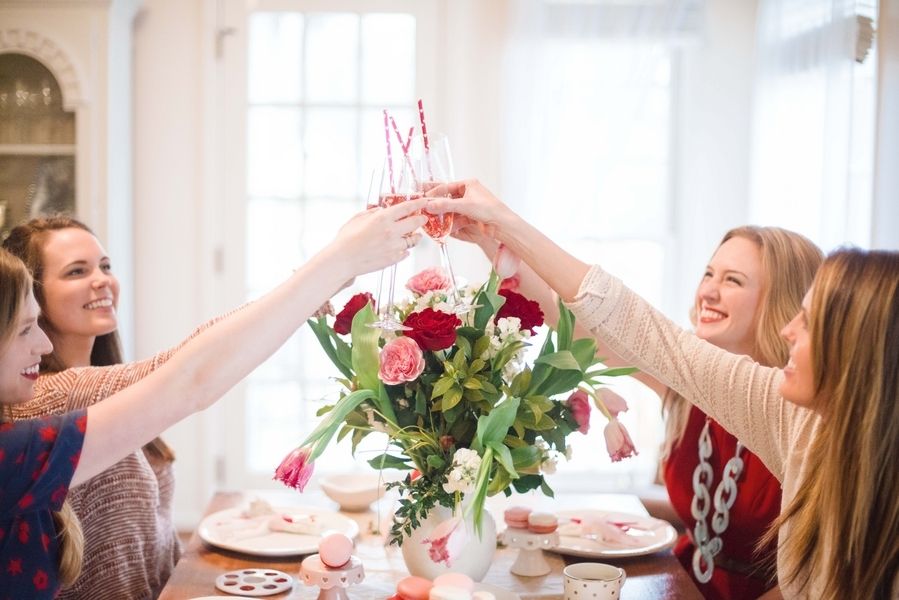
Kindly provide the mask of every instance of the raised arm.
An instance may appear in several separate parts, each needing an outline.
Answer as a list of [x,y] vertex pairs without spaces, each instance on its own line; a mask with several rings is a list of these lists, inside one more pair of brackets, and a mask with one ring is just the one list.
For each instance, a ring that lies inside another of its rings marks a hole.
[[255,302],[223,319],[191,340],[164,365],[135,384],[88,409],[86,437],[72,485],[76,485],[97,474],[186,416],[208,407],[285,342],[318,307],[357,275],[384,267],[405,257],[421,235],[412,233],[426,221],[418,214],[425,201],[410,201],[383,209],[375,209],[356,216],[343,227],[335,240],[280,285]]
[[[547,323],[556,323],[559,317],[558,304],[558,296],[550,285],[530,267],[526,259],[520,266],[518,271],[519,281],[519,292],[529,298],[539,303]],[[500,243],[487,233],[488,229],[478,222],[464,217],[456,219],[454,237],[478,245],[487,257],[492,260]],[[603,359],[605,365],[611,367],[628,367],[633,365],[621,357],[601,339],[597,339],[597,356]],[[651,389],[661,398],[668,391],[668,386],[654,377],[643,371],[638,371],[631,376]],[[576,336],[583,337],[593,335],[577,320],[575,331]],[[480,185],[472,181],[469,185]]]
[[778,369],[761,367],[748,358],[730,354],[681,329],[617,280],[597,267],[593,268],[569,254],[516,214],[477,182],[460,182],[448,186],[453,199],[432,199],[428,207],[429,212],[453,211],[481,222],[485,230],[516,253],[569,304],[581,323],[618,356],[679,393],[722,424],[763,460],[774,474],[782,477],[784,460],[795,425],[808,414],[783,401],[777,390],[783,373]]

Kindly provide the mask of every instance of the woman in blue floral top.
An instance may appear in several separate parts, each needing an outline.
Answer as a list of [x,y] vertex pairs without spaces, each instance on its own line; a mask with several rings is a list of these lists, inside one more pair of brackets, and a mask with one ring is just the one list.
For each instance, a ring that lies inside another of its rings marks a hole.
[[[87,409],[45,419],[25,420],[0,426],[0,599],[53,599],[61,586],[74,580],[80,570],[82,543],[79,524],[64,502],[69,489],[93,477],[185,417],[208,407],[285,342],[321,305],[359,274],[382,268],[404,258],[421,237],[414,232],[427,220],[419,214],[425,203],[424,199],[359,213],[345,224],[332,242],[268,294],[223,319],[186,343],[165,365],[132,386]],[[42,356],[53,348],[38,324],[39,307],[33,295],[31,279],[23,263],[4,250],[0,250],[0,404],[6,406],[30,400]]]

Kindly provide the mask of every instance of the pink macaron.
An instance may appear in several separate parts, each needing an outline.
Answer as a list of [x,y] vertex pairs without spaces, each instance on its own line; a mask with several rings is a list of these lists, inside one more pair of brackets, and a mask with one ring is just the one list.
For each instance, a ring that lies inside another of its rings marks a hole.
[[332,533],[323,537],[319,543],[319,556],[322,563],[329,567],[334,568],[340,567],[348,562],[351,556],[353,548],[353,542],[345,535],[341,533]]
[[435,578],[433,583],[435,587],[452,587],[466,590],[470,592],[474,589],[474,581],[467,575],[463,573],[454,572],[450,572],[439,575]]
[[397,596],[402,600],[428,600],[430,592],[434,585],[431,581],[425,578],[416,576],[409,576],[400,580],[397,585]]
[[509,508],[504,511],[504,520],[510,528],[528,529],[528,518],[532,511],[530,508],[519,506],[515,506]]
[[532,512],[528,517],[528,522],[527,527],[530,532],[541,534],[547,534],[556,531],[558,524],[558,519],[555,514],[546,512]]

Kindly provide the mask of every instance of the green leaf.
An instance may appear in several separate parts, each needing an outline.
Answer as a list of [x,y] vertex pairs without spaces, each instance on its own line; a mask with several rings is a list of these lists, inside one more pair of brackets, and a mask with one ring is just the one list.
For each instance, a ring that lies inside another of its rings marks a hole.
[[452,386],[444,395],[441,404],[441,411],[448,411],[457,405],[461,400],[463,396],[463,393],[461,388],[457,386]]
[[481,383],[477,378],[471,377],[464,382],[463,385],[464,388],[472,390],[478,390],[482,389]]
[[341,398],[313,431],[303,442],[300,446],[309,446],[326,438],[321,446],[316,446],[313,450],[311,459],[317,458],[335,432],[337,427],[346,420],[348,414],[358,407],[362,402],[374,398],[374,391],[363,389],[356,391]]
[[409,470],[413,467],[408,464],[408,459],[404,457],[400,457],[384,453],[367,461],[371,467],[378,470],[387,469],[396,469]]
[[375,316],[370,304],[366,304],[362,309],[357,312],[353,319],[351,331],[352,345],[352,361],[356,371],[360,387],[371,390],[378,390],[381,383],[378,377],[379,361],[379,343],[380,330],[367,325],[375,321]]
[[559,312],[559,319],[557,325],[557,345],[559,350],[568,350],[571,346],[574,327],[574,317],[570,310],[566,307],[560,298],[558,302]]
[[524,469],[535,466],[539,466],[540,453],[536,446],[529,445],[511,449],[511,455],[513,463],[516,470]]
[[562,350],[551,354],[539,357],[534,364],[545,364],[564,371],[567,370],[581,371],[581,367],[572,352],[568,350]]
[[579,365],[581,370],[585,371],[597,362],[596,353],[596,343],[594,339],[590,338],[582,338],[575,341],[571,346],[571,351]]
[[473,356],[476,358],[480,358],[486,352],[489,347],[490,341],[490,337],[485,335],[478,339],[475,343],[473,351]]
[[475,301],[479,306],[475,313],[474,322],[475,327],[481,330],[484,330],[488,322],[493,319],[499,310],[505,302],[505,298],[488,289],[486,289],[476,296]]
[[639,371],[638,367],[619,367],[615,368],[604,368],[597,370],[588,372],[587,375],[591,378],[600,377],[604,376],[609,377],[625,376]]
[[443,469],[446,464],[446,461],[440,455],[436,454],[430,454],[426,459],[426,464],[431,468],[435,470],[439,470]]
[[457,335],[456,344],[461,352],[465,354],[466,358],[470,360],[472,356],[472,348],[471,344],[468,339],[461,335]]
[[486,447],[489,442],[501,442],[505,437],[508,430],[514,423],[520,402],[520,398],[508,398],[497,406],[487,415],[481,416],[478,420],[477,432],[476,436],[478,441],[482,447]]
[[442,376],[435,384],[432,391],[431,398],[432,400],[438,398],[443,395],[457,383],[452,377]]
[[512,479],[518,479],[518,474],[515,469],[512,456],[508,447],[501,442],[493,442],[491,441],[486,443],[486,446],[494,450],[495,459],[499,462]]
[[334,344],[335,340],[342,342],[328,325],[324,316],[317,319],[309,319],[307,322],[318,340],[320,345],[334,365],[348,380],[354,377],[350,363],[345,363],[338,354]]

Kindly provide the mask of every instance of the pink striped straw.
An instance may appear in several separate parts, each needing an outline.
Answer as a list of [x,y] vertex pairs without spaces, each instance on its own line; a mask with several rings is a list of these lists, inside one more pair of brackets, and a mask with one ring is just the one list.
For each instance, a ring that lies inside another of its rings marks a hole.
[[411,141],[412,132],[414,131],[414,127],[410,128],[410,132],[405,143],[393,117],[390,115],[389,120],[401,148],[403,150],[404,160],[408,167],[416,187],[418,186],[418,179],[410,157],[408,151]]
[[425,156],[425,160],[428,170],[428,175],[431,181],[434,179],[432,167],[430,159],[429,148],[429,142],[422,99],[418,99],[418,104],[420,121],[422,132],[423,143]]
[[389,136],[390,130],[388,124],[388,114],[386,109],[383,110],[384,120],[384,124],[386,147],[388,168],[389,172],[389,178],[391,193],[395,193],[394,182],[392,159],[391,151],[390,134]]
[[425,116],[422,99],[419,99],[418,102],[419,114],[425,151],[429,151],[429,143],[427,130]]

